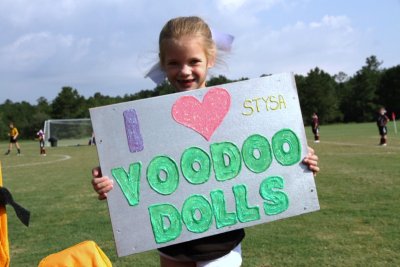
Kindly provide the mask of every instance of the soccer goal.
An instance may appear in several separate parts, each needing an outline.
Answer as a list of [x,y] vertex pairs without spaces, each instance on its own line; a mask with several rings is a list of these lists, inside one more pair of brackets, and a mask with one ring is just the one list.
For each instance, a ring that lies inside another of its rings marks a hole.
[[89,118],[85,118],[81,119],[56,119],[46,120],[44,124],[44,130],[45,136],[46,146],[75,146],[92,144],[93,131],[91,121]]

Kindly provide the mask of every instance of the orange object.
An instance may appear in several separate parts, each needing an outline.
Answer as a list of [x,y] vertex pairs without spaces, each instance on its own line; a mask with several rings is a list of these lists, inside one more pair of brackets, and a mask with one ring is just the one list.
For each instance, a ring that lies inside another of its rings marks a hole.
[[85,241],[80,243],[59,252],[50,255],[41,260],[38,267],[82,267],[112,267],[111,261],[109,259],[106,255],[94,241]]
[[[9,250],[8,234],[7,221],[7,215],[5,205],[0,205],[0,267],[8,267],[10,263]],[[1,164],[1,160],[0,162],[0,188],[2,185],[2,177]]]

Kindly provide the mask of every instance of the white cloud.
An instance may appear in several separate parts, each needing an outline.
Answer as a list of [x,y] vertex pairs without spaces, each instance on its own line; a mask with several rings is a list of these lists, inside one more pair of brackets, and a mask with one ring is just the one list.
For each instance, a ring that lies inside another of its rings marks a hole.
[[11,43],[0,48],[0,55],[3,61],[1,65],[4,70],[2,71],[9,71],[12,69],[19,72],[23,72],[35,70],[44,64],[54,65],[54,63],[60,63],[62,66],[62,61],[67,62],[76,61],[85,56],[88,52],[91,41],[89,38],[76,38],[71,35],[53,34],[49,32],[39,32],[37,33],[29,33],[21,36]]
[[351,23],[350,19],[348,17],[344,16],[335,16],[325,15],[320,22],[313,22],[309,23],[310,27],[312,28],[329,27],[333,29],[339,29],[343,30],[350,31],[352,30]]
[[248,15],[252,15],[252,13],[254,13],[269,9],[275,5],[282,2],[282,0],[217,0],[217,6],[219,10],[219,11],[224,13],[228,11],[229,12],[234,13],[238,12],[242,13],[243,12],[247,14]]
[[228,9],[231,10],[236,10],[243,6],[244,3],[245,5],[246,0],[219,0],[218,2],[217,0],[217,5],[220,10]]
[[83,7],[85,1],[71,0],[60,0],[56,1],[42,0],[31,1],[21,0],[2,0],[0,3],[0,16],[6,19],[13,25],[17,27],[21,27],[28,26],[34,22],[47,20],[60,20],[71,15],[75,12],[81,7]]
[[311,22],[299,21],[276,30],[261,27],[256,30],[244,33],[237,38],[235,45],[236,50],[231,62],[240,61],[247,61],[234,68],[234,76],[245,75],[252,77],[258,74],[292,71],[305,74],[311,69],[317,66],[321,68],[329,67],[328,71],[336,72],[340,70],[347,70],[360,45],[360,34],[353,29],[350,20],[345,16],[331,16],[325,15],[318,21]]

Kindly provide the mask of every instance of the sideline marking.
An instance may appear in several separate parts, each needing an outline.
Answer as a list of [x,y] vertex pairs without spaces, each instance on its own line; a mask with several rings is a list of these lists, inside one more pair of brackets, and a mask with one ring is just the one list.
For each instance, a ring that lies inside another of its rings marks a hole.
[[20,164],[8,166],[3,166],[3,169],[18,167],[33,166],[38,165],[42,165],[51,164],[51,163],[63,161],[71,159],[71,156],[67,155],[58,154],[54,154],[50,156],[52,157],[55,156],[61,156],[61,158],[49,161],[44,162],[40,162],[30,163]]

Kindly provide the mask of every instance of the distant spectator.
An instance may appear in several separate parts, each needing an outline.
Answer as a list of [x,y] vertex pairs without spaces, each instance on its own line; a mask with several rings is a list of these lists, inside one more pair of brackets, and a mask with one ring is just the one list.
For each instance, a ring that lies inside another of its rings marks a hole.
[[386,114],[386,111],[384,107],[381,107],[379,110],[377,120],[377,124],[380,136],[380,145],[382,146],[386,146],[387,144],[387,128],[386,126],[389,121],[389,119]]
[[319,143],[320,142],[319,127],[319,120],[318,116],[316,112],[314,112],[312,116],[312,124],[311,122],[312,131],[314,135],[314,141],[315,143]]
[[18,143],[18,139],[19,133],[17,128],[15,127],[14,126],[13,122],[10,122],[9,124],[10,130],[8,134],[9,138],[10,137],[8,150],[7,151],[5,154],[5,155],[9,155],[12,149],[12,145],[14,144],[16,146],[17,150],[17,155],[21,155],[21,152],[20,147]]
[[46,156],[45,145],[45,134],[41,128],[37,133],[36,135],[38,136],[39,142],[40,151],[40,155]]

